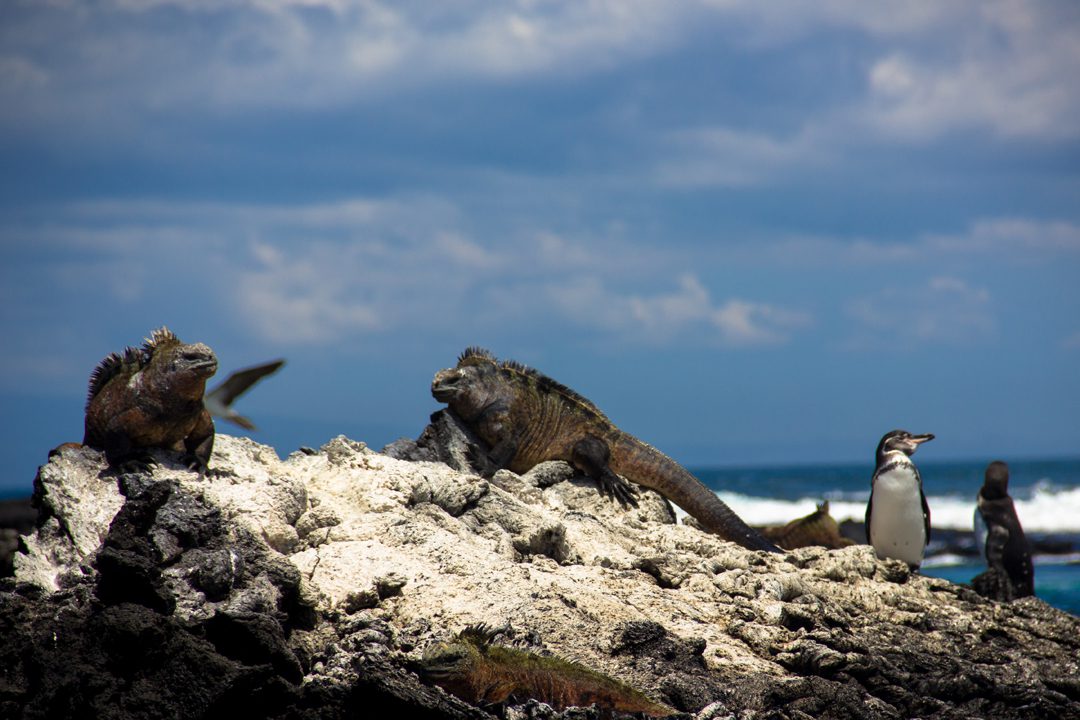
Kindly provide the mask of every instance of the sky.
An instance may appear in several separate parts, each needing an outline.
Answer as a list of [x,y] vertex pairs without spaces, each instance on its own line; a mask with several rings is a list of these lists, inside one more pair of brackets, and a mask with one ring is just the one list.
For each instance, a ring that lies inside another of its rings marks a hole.
[[[528,364],[588,396],[618,425],[690,466],[867,462],[882,434],[896,427],[938,435],[919,455],[934,460],[1080,455],[1080,5],[1074,2],[924,2],[693,0],[354,1],[350,0],[9,0],[0,5],[0,447],[6,458],[0,491],[28,491],[36,468],[55,444],[81,440],[87,379],[98,361],[166,325],[185,341],[209,343],[219,357],[218,380],[235,369],[283,356],[288,364],[236,404],[260,426],[250,436],[287,454],[343,434],[377,448],[399,437],[416,437],[439,405],[430,395],[430,378],[471,344]],[[247,434],[219,421],[219,432]]]

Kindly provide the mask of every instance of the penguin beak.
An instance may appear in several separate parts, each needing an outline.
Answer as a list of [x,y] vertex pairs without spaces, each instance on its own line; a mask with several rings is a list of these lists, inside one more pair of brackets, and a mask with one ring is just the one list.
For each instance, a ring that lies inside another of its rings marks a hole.
[[934,439],[934,434],[922,434],[920,435],[912,435],[907,438],[906,439],[908,446],[906,449],[908,455],[912,455],[917,449],[920,444]]

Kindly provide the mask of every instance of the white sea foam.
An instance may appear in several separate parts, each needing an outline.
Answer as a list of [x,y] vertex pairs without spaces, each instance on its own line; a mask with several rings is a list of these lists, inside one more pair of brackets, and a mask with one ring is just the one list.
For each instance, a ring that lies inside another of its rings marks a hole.
[[[1057,489],[1040,485],[1032,493],[1030,499],[1015,499],[1015,505],[1022,525],[1027,532],[1049,532],[1080,533],[1080,487]],[[805,498],[794,500],[750,496],[721,491],[717,495],[750,525],[779,525],[813,512],[822,498]],[[928,498],[933,527],[972,530],[976,498],[963,498],[955,496],[932,496]],[[852,500],[849,495],[847,499],[830,499],[830,514],[838,521],[853,519],[861,522],[865,517],[866,499]]]
[[921,565],[924,568],[961,566],[971,563],[972,558],[954,554],[945,553],[945,554],[930,556],[924,559]]

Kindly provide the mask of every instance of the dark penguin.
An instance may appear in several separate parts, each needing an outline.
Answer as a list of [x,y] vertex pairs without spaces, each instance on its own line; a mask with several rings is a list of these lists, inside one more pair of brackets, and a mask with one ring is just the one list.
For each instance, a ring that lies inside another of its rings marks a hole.
[[973,585],[981,594],[1000,600],[1010,600],[1034,595],[1034,574],[1030,548],[1016,513],[1014,503],[1007,490],[1009,473],[1007,464],[1001,461],[993,461],[986,468],[984,483],[978,494],[976,519],[981,519],[986,528],[986,537],[984,551],[988,571],[973,580]]
[[913,435],[903,430],[893,430],[883,436],[876,450],[876,467],[872,480],[872,489],[865,516],[865,528],[868,541],[874,548],[879,558],[892,558],[902,560],[916,570],[921,563],[930,534],[930,512],[923,491],[921,477],[910,457],[921,443],[934,439],[933,434]]

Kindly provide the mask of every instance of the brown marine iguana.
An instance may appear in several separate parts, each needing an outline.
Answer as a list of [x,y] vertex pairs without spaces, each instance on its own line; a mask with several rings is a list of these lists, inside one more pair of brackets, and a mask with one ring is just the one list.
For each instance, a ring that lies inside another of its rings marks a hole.
[[489,476],[502,467],[521,474],[542,461],[565,460],[599,483],[602,489],[625,503],[634,504],[634,489],[624,478],[655,490],[689,513],[706,529],[752,550],[781,551],[738,517],[725,503],[673,459],[615,426],[595,405],[574,391],[536,371],[512,360],[499,363],[490,352],[471,346],[460,356],[456,367],[439,371],[432,381],[432,395],[445,404],[491,448],[474,456],[481,475]]
[[112,353],[99,363],[91,375],[85,419],[84,445],[104,450],[110,466],[122,466],[127,463],[146,464],[145,448],[158,447],[186,452],[183,460],[193,469],[206,470],[213,446],[214,428],[212,418],[202,404],[206,381],[217,370],[217,360],[212,350],[204,344],[184,344],[166,327],[154,331],[141,348],[128,347],[121,353]]
[[675,710],[652,700],[639,691],[626,684],[583,665],[556,657],[544,656],[516,648],[492,644],[493,637],[501,631],[493,631],[482,625],[468,627],[450,641],[430,647],[424,654],[418,668],[422,677],[469,703],[483,707],[508,703],[521,703],[533,699],[549,704],[558,711],[571,707],[597,706],[603,717],[614,711],[624,713],[641,713],[653,717],[663,717],[675,714]]
[[836,521],[829,513],[829,500],[825,500],[810,514],[792,521],[782,526],[763,529],[762,534],[782,548],[788,550],[812,546],[821,546],[830,549],[837,549],[855,544],[854,540],[843,536]]

